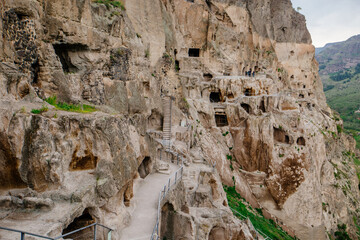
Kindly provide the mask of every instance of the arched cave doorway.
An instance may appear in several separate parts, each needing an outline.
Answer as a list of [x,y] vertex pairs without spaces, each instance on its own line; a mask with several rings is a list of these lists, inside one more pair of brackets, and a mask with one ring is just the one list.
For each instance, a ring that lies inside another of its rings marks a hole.
[[147,156],[147,157],[144,158],[138,169],[138,172],[141,178],[144,179],[151,171],[151,158]]
[[168,202],[164,204],[161,210],[161,216],[160,239],[167,239],[169,240],[174,238],[174,232],[175,214],[174,207],[170,202],[169,204]]
[[[92,224],[95,223],[95,220],[89,212],[89,211],[88,207],[83,211],[82,215],[76,218],[62,231],[62,235],[87,226]],[[73,234],[67,236],[66,239],[71,239],[84,240],[93,239],[94,235],[94,227],[89,227],[91,228],[88,228]]]

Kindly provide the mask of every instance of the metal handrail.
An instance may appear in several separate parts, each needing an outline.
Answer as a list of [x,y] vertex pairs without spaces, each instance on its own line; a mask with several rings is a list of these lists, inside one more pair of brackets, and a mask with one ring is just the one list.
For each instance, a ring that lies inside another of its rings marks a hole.
[[[259,230],[254,227],[254,228],[256,232],[266,238],[264,239],[266,240],[272,240],[271,238],[266,235],[266,234]],[[246,217],[242,214],[236,210],[230,207],[229,207],[232,211],[239,215],[243,218],[245,219],[249,219],[249,220],[251,223],[252,224],[251,220],[247,217]]]
[[53,240],[53,238],[48,237],[39,235],[37,234],[32,233],[19,230],[18,230],[4,227],[0,227],[0,229],[13,232],[17,232],[21,234],[21,238],[19,239],[23,240],[25,239],[25,235],[28,235],[41,238],[46,239]]
[[[168,183],[164,185],[164,188],[159,193],[157,216],[157,218],[156,223],[153,230],[150,240],[159,240],[160,238],[159,230],[160,230],[159,226],[161,215],[161,208],[162,202],[166,197],[169,192],[170,192],[171,188],[181,181],[183,176],[183,171],[184,167],[183,164],[184,162],[182,156],[180,156],[177,152],[177,164],[178,166],[180,162],[181,163],[180,168],[178,168],[176,172],[171,175],[168,180]],[[176,153],[170,150],[168,151],[164,151],[172,154]],[[161,151],[160,155],[163,152]]]
[[32,233],[20,230],[13,229],[4,227],[0,227],[0,229],[13,232],[17,232],[21,234],[21,240],[25,240],[25,235],[27,235],[45,239],[52,240],[57,240],[75,233],[83,230],[94,226],[94,240],[96,240],[96,236],[97,226],[102,227],[109,230],[111,232],[115,230],[105,226],[98,223],[94,223],[90,225],[84,227],[62,235],[57,237],[53,238]]

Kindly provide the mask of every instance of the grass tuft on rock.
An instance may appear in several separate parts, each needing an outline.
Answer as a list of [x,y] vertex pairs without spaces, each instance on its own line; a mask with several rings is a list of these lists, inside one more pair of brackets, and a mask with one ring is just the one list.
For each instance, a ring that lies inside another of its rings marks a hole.
[[61,110],[72,112],[83,113],[89,113],[97,111],[95,110],[97,109],[93,106],[88,105],[84,104],[77,104],[79,105],[65,103],[63,102],[58,102],[56,96],[53,96],[46,99],[45,100],[45,101],[56,108],[56,109]]
[[48,107],[44,106],[41,107],[43,108],[37,109],[33,109],[32,108],[31,113],[36,114],[40,114],[44,112],[47,112],[48,111]]
[[93,2],[101,4],[103,4],[108,8],[112,7],[119,8],[123,11],[127,10],[126,9],[124,5],[121,1],[107,0],[93,0]]

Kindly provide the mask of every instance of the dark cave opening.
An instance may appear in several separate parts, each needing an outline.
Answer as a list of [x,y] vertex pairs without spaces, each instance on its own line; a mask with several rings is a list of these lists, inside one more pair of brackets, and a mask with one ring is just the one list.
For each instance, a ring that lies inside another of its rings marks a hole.
[[210,102],[215,103],[221,102],[221,98],[222,100],[220,92],[211,92],[210,95]]
[[138,169],[138,172],[141,178],[144,179],[151,171],[151,158],[147,156],[147,158],[146,156],[140,165]]
[[[90,215],[88,207],[83,211],[82,215],[76,218],[62,231],[62,235],[66,234],[79,229],[95,223],[95,219]],[[76,239],[83,240],[92,239],[94,236],[94,227],[90,227],[81,231],[67,236],[66,239],[70,238],[72,239]]]
[[228,126],[228,122],[227,117],[225,113],[216,113],[215,116],[216,125],[217,127],[221,127]]
[[188,53],[189,57],[200,57],[200,49],[198,48],[189,48]]
[[59,58],[62,65],[63,71],[66,73],[74,73],[78,71],[79,69],[73,64],[70,55],[69,57],[69,52],[73,52],[84,51],[88,49],[89,48],[85,45],[79,44],[70,44],[63,43],[59,44],[54,44],[53,46],[56,54]]

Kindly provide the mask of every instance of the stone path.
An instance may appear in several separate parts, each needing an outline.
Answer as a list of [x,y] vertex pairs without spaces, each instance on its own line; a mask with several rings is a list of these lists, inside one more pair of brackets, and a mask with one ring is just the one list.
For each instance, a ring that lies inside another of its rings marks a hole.
[[156,223],[157,213],[157,209],[159,193],[168,181],[169,177],[180,167],[174,164],[170,164],[169,170],[171,170],[170,175],[156,173],[148,175],[145,179],[140,179],[136,180],[134,188],[134,196],[131,202],[130,208],[132,209],[131,216],[131,220],[130,225],[123,230],[121,240],[150,240],[151,235],[154,227]]

